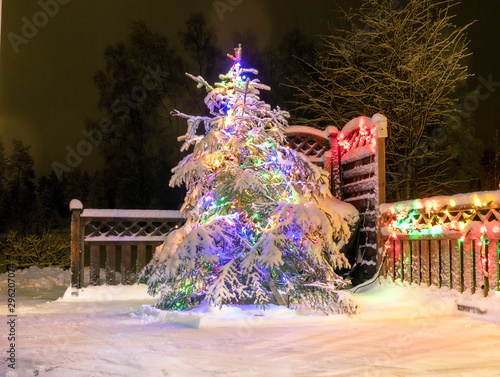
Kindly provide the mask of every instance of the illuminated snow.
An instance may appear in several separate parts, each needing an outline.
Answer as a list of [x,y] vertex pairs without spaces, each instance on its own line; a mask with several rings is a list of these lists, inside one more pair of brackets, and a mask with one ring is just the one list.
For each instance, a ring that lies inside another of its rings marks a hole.
[[[486,315],[467,316],[457,310],[457,303],[476,306],[498,315],[499,297],[460,296],[455,292],[430,288],[404,287],[378,283],[367,292],[353,295],[362,312],[354,317],[331,316],[277,307],[263,311],[254,307],[216,308],[204,307],[190,313],[162,312],[150,306],[155,300],[145,301],[140,287],[88,287],[86,299],[55,300],[65,294],[70,272],[54,269],[31,269],[17,272],[18,296],[18,338],[16,342],[17,366],[16,373],[8,372],[3,354],[0,365],[0,376],[152,376],[371,376],[496,376],[499,369],[500,325]],[[104,301],[98,298],[112,299],[118,289],[124,301]],[[0,289],[5,290],[6,280],[4,274],[0,278]],[[1,305],[1,315],[6,316],[6,305]]]

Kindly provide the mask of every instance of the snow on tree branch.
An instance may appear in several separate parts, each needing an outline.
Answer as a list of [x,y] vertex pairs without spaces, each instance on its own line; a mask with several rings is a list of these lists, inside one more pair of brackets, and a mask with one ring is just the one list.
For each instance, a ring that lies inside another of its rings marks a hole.
[[338,250],[337,243],[345,243],[350,235],[347,222],[336,210],[338,203],[331,198],[328,173],[315,165],[303,154],[286,147],[284,133],[289,113],[278,108],[273,109],[259,98],[260,91],[271,88],[248,76],[257,74],[257,70],[241,68],[241,49],[237,49],[233,65],[228,73],[220,76],[221,82],[211,86],[203,78],[190,76],[202,87],[208,91],[205,101],[211,115],[207,117],[187,115],[176,110],[173,115],[187,119],[187,133],[179,139],[184,141],[183,150],[192,147],[192,151],[174,168],[170,185],[186,185],[187,193],[181,212],[188,219],[184,226],[168,235],[163,246],[158,248],[153,259],[141,276],[148,283],[150,291],[162,293],[156,306],[167,309],[180,310],[196,307],[203,301],[217,306],[244,303],[264,304],[273,302],[284,304],[282,292],[290,293],[292,304],[306,304],[326,312],[353,311],[355,305],[338,302],[337,289],[342,289],[346,283],[335,273],[335,269],[348,266],[347,260]]

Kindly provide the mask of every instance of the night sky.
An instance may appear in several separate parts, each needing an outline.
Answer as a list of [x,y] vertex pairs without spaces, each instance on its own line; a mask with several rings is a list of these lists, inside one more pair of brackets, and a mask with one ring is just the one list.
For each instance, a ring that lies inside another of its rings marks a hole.
[[[74,148],[82,138],[86,119],[99,119],[103,116],[97,109],[98,93],[92,82],[93,75],[104,66],[103,52],[106,46],[126,40],[131,20],[143,19],[153,31],[163,33],[178,50],[183,50],[177,33],[184,29],[186,20],[191,12],[202,11],[218,30],[219,45],[225,52],[232,52],[232,32],[249,30],[257,35],[262,52],[275,37],[297,25],[306,33],[321,34],[326,32],[328,22],[335,22],[335,1],[321,0],[304,1],[266,0],[221,0],[227,4],[236,4],[231,11],[219,15],[211,0],[192,0],[188,2],[177,0],[60,0],[58,9],[50,8],[54,15],[43,19],[39,12],[43,9],[37,0],[3,0],[0,61],[0,134],[8,153],[11,147],[11,138],[17,138],[32,146],[32,153],[36,161],[35,169],[40,174],[49,174],[53,160],[64,163],[67,145]],[[465,0],[457,9],[457,23],[461,25],[478,19],[469,31],[473,56],[469,62],[470,70],[477,76],[470,79],[469,85],[472,90],[485,81],[499,82],[491,87],[492,93],[480,102],[474,114],[477,122],[477,136],[489,142],[498,126],[500,109],[500,2],[495,0]],[[36,33],[15,47],[8,37],[10,32],[23,37],[24,17],[32,22],[35,15],[41,26]],[[92,168],[98,159],[99,152],[95,151],[82,162],[81,168]],[[361,1],[338,0],[340,5],[356,7]],[[56,0],[41,0],[49,4]]]

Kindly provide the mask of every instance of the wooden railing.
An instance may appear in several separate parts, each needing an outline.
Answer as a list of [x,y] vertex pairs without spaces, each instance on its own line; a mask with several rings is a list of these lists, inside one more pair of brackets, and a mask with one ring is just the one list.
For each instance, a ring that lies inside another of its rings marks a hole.
[[[142,269],[150,260],[155,247],[161,244],[165,240],[167,232],[181,224],[182,218],[179,211],[159,210],[121,210],[83,209],[82,203],[74,198],[69,205],[72,212],[71,245],[72,250],[71,269],[71,286],[77,288],[82,288],[86,280],[84,274],[84,264],[90,265],[88,281],[90,285],[99,285],[101,281],[100,271],[103,266],[105,269],[105,283],[109,285],[133,283]],[[117,280],[117,272],[121,274]]]
[[[383,276],[392,280],[423,285],[430,285],[474,293],[482,291],[485,296],[500,289],[500,206],[496,198],[500,197],[500,191],[471,194],[473,202],[458,204],[454,197],[436,199],[432,198],[420,201],[389,204],[381,206],[381,227],[384,240],[386,257],[382,272]],[[459,199],[465,198],[463,194]],[[484,199],[489,197],[493,200]]]

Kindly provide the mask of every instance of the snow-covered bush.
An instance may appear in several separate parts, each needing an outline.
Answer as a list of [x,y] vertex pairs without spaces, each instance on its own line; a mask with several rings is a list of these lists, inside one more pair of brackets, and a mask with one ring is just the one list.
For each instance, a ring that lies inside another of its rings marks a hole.
[[53,267],[70,268],[71,256],[70,241],[69,237],[63,237],[52,235],[49,232],[45,232],[41,235],[34,234],[25,236],[19,236],[16,232],[12,232],[8,236],[4,243],[0,244],[0,250],[6,257],[5,263],[14,262],[18,268],[26,268],[31,266],[46,267]]
[[[141,279],[148,284],[151,294],[162,293],[156,307],[179,310],[197,307],[203,300],[217,306],[246,303],[265,304],[275,302],[281,305],[303,304],[327,312],[353,312],[355,308],[347,296],[338,292],[347,284],[334,270],[348,265],[346,258],[339,252],[337,243],[343,243],[349,236],[349,225],[336,210],[346,204],[336,202],[331,196],[327,172],[311,163],[306,156],[287,147],[284,135],[288,113],[279,109],[273,109],[259,98],[259,90],[270,88],[247,76],[257,74],[257,70],[241,68],[241,49],[236,49],[233,66],[227,75],[220,75],[221,81],[212,87],[201,77],[190,76],[209,92],[205,100],[211,116],[190,116],[177,111],[172,114],[188,119],[187,133],[179,139],[184,141],[183,150],[193,145],[193,151],[174,168],[170,185],[186,184],[187,194],[181,211],[188,219],[182,227],[170,233],[162,246],[157,249],[153,259],[141,274]],[[200,125],[204,126],[204,135],[198,135]]]

